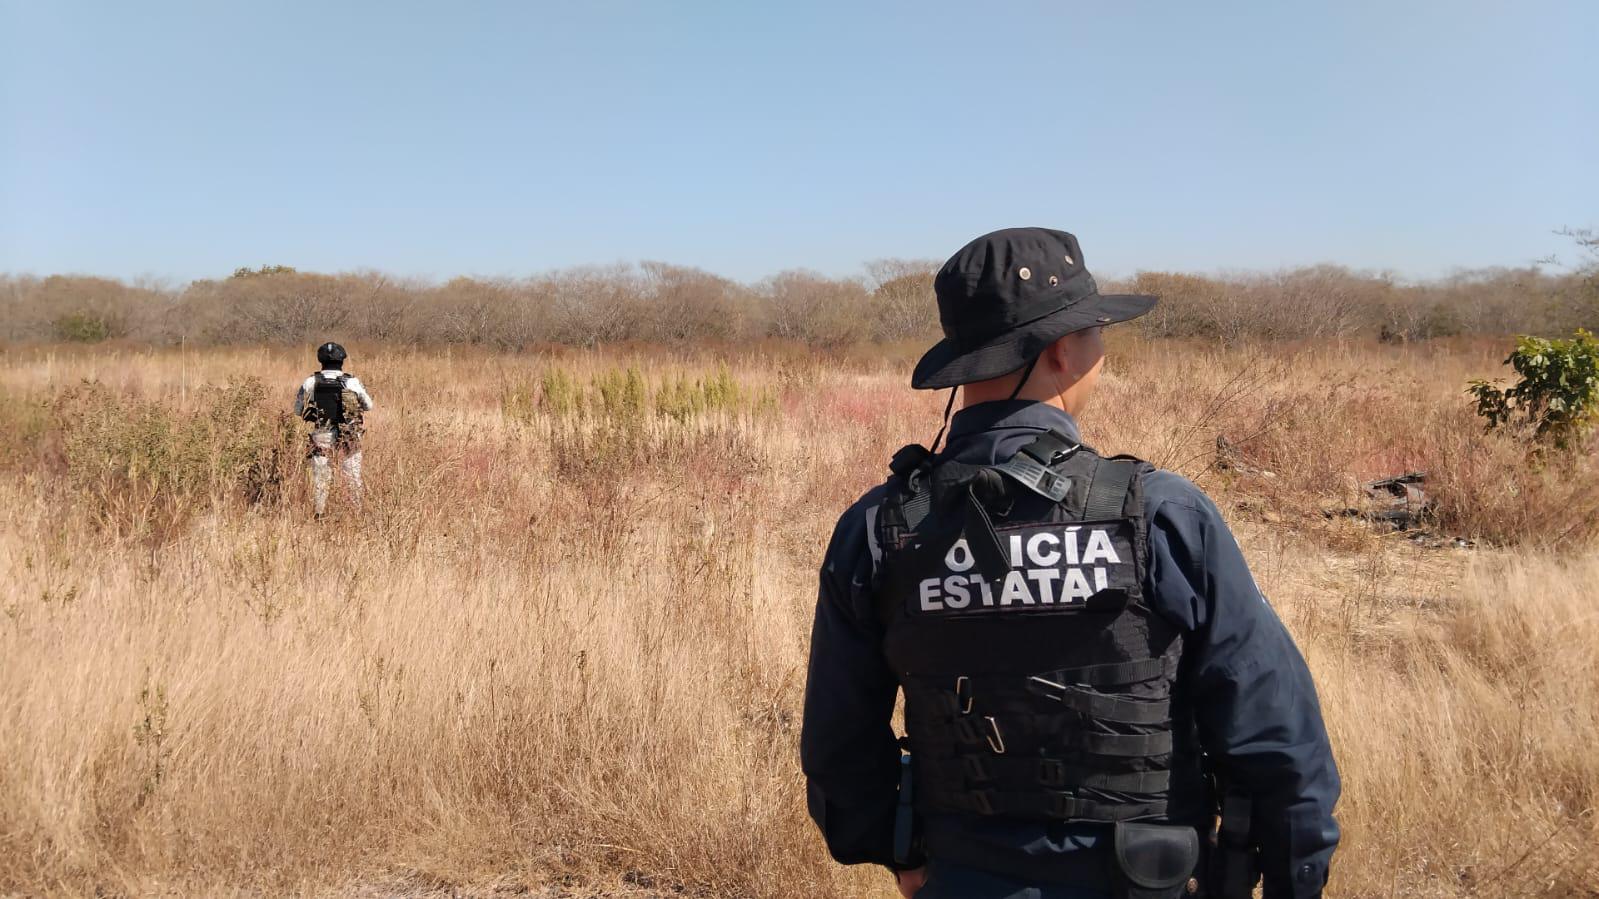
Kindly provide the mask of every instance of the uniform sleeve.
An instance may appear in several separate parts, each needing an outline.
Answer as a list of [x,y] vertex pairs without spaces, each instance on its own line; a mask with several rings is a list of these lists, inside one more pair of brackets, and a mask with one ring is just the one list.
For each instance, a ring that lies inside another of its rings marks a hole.
[[876,863],[892,866],[894,817],[897,798],[899,748],[891,723],[898,685],[882,654],[882,630],[871,599],[872,559],[867,537],[867,510],[876,506],[875,491],[844,515],[836,528],[822,566],[811,645],[801,738],[801,763],[807,782],[807,806],[835,860],[845,864]]
[[351,376],[346,383],[346,388],[356,394],[363,410],[364,411],[369,411],[373,409],[373,402],[363,383],[357,377]]
[[311,389],[314,378],[302,382],[302,383],[296,395],[294,403],[294,414],[297,416],[303,415],[308,394]]
[[1201,740],[1218,773],[1233,787],[1252,796],[1252,835],[1260,851],[1265,899],[1313,899],[1320,896],[1340,833],[1332,812],[1340,792],[1340,781],[1310,672],[1297,646],[1254,582],[1237,543],[1213,503],[1189,485],[1193,495],[1164,503],[1154,515],[1151,530],[1151,562],[1157,602],[1190,631],[1185,644],[1185,667]]

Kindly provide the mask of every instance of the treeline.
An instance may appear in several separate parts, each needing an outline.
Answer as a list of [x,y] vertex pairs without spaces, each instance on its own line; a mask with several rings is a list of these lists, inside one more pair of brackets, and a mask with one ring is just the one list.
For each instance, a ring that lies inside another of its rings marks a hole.
[[1150,336],[1210,338],[1230,342],[1246,339],[1319,339],[1371,336],[1388,341],[1407,341],[1476,334],[1500,335],[1509,333],[1566,334],[1579,327],[1599,326],[1599,284],[1592,271],[1552,274],[1534,268],[1478,270],[1428,282],[1403,284],[1386,275],[1358,273],[1339,266],[1322,265],[1269,274],[1250,274],[1221,277],[1145,272],[1117,287],[1131,292],[1159,294],[1164,300],[1139,323]]
[[[0,275],[0,339],[8,341],[94,341],[117,339],[154,344],[303,343],[332,338],[418,344],[474,344],[516,349],[542,344],[592,345],[627,341],[673,343],[779,338],[825,347],[926,338],[939,332],[931,284],[936,262],[884,260],[869,264],[863,278],[832,278],[808,271],[787,271],[750,286],[697,269],[658,263],[563,270],[520,279],[457,278],[441,284],[394,278],[377,272],[315,274],[280,266],[238,270],[231,278],[197,281],[179,288],[89,277]],[[1159,294],[1163,302],[1136,326],[1149,336],[1202,338],[1223,341],[1374,337],[1397,342],[1467,334],[1568,333],[1576,327],[1599,328],[1599,293],[1591,271],[1553,274],[1535,268],[1482,270],[1419,284],[1325,264],[1269,274],[1205,275],[1144,272],[1126,282],[1101,284],[1103,289]]]

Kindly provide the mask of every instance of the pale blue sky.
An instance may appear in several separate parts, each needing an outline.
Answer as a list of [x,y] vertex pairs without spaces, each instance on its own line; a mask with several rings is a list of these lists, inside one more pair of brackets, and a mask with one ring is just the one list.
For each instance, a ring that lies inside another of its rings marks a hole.
[[371,267],[414,276],[513,275],[578,264],[659,258],[749,280],[795,266],[846,275],[876,256],[942,257],[991,228],[1035,223],[1075,230],[1095,271],[1265,269],[1326,260],[1426,277],[1461,267],[1523,264],[1566,247],[1551,229],[1599,224],[1599,2],[1331,2],[481,3],[0,0],[0,271],[202,278],[268,262],[326,271]]

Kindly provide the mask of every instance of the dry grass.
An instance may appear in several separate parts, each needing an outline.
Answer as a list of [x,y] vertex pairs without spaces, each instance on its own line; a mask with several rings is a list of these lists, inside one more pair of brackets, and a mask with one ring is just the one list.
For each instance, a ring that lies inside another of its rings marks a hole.
[[[355,368],[380,402],[367,440],[368,505],[312,524],[300,477],[263,492],[256,480],[224,477],[272,446],[276,407],[256,406],[254,443],[184,422],[230,408],[206,383],[242,385],[248,375],[292,393],[304,359],[275,349],[121,354],[27,348],[0,358],[0,893],[492,893],[503,891],[770,897],[887,895],[885,875],[831,865],[804,815],[796,739],[816,562],[838,511],[880,475],[893,447],[932,436],[940,398],[909,393],[900,365],[732,357],[725,380],[711,361],[682,354],[455,355],[355,348]],[[1232,518],[1262,584],[1301,641],[1317,677],[1347,784],[1332,896],[1593,896],[1599,835],[1599,563],[1592,555],[1593,462],[1563,474],[1524,470],[1516,450],[1461,415],[1465,379],[1494,373],[1493,345],[1214,352],[1194,345],[1125,343],[1086,431],[1098,446],[1142,453],[1199,479]],[[232,448],[238,462],[150,497],[104,452],[90,481],[67,449],[74,420],[59,399],[84,377],[104,385],[109,421],[138,412],[179,443]],[[1497,541],[1473,551],[1428,550],[1321,511],[1353,503],[1357,480],[1413,466],[1434,470],[1451,528]],[[1211,468],[1218,432],[1268,476]],[[552,377],[567,381],[568,401],[545,402]]]

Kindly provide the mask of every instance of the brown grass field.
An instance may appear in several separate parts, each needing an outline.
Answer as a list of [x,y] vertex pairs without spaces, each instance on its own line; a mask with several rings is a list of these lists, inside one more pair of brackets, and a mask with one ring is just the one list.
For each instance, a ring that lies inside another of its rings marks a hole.
[[[943,398],[906,389],[909,358],[817,357],[795,348],[447,353],[353,344],[351,365],[377,399],[366,443],[367,502],[312,522],[296,424],[281,417],[312,359],[308,349],[157,350],[13,345],[0,354],[0,895],[568,895],[780,897],[893,895],[886,873],[834,866],[805,815],[796,748],[816,566],[837,514],[883,474],[891,451],[935,432]],[[1217,349],[1113,336],[1111,369],[1083,430],[1100,449],[1137,453],[1196,479],[1227,513],[1263,588],[1296,635],[1316,676],[1345,782],[1332,897],[1599,896],[1599,468],[1592,453],[1531,464],[1514,437],[1483,433],[1462,392],[1468,378],[1502,375],[1503,341]],[[1442,534],[1473,537],[1475,548],[1432,548],[1333,511],[1358,504],[1360,480],[1427,468]],[[1244,465],[1216,466],[1218,434],[1238,446]]]

